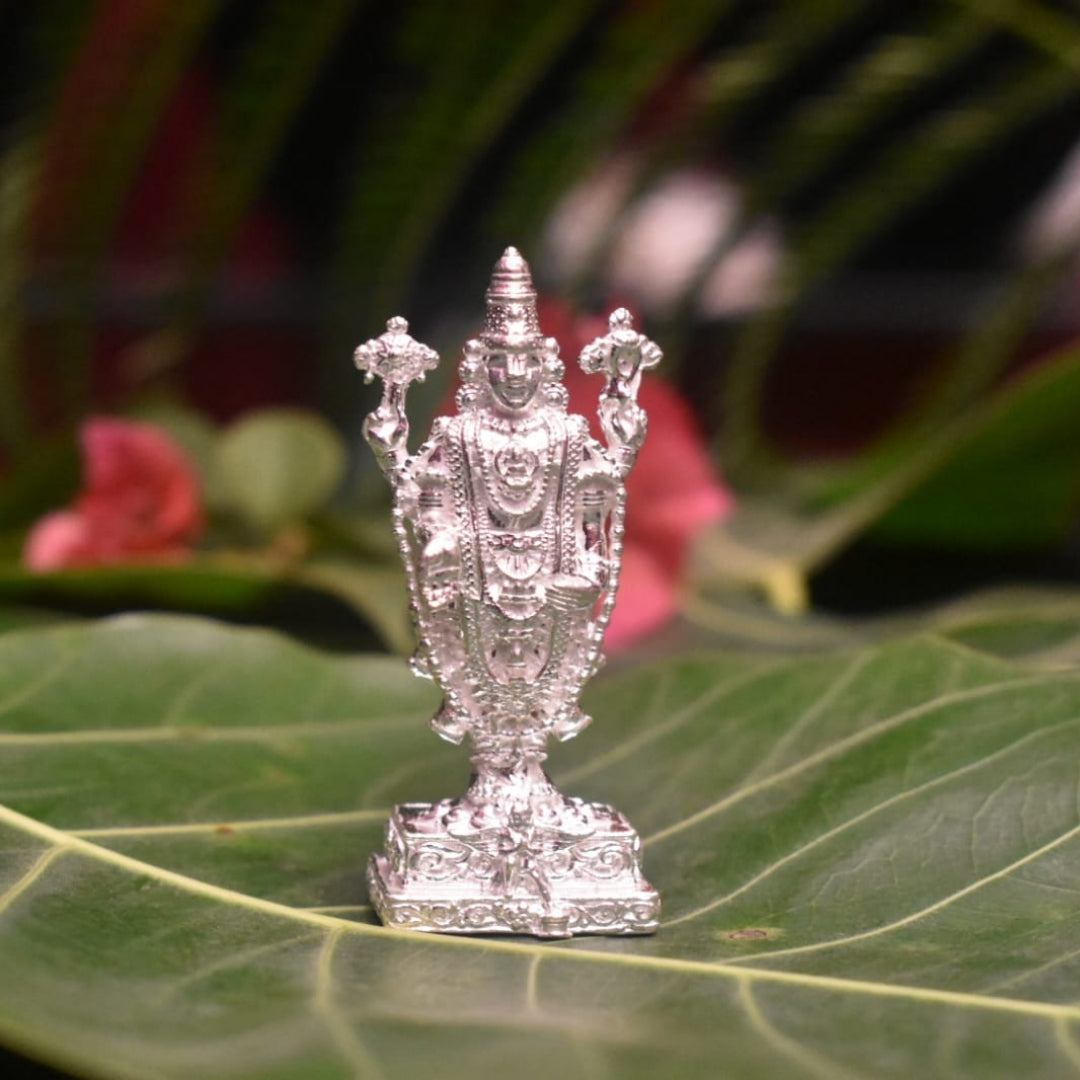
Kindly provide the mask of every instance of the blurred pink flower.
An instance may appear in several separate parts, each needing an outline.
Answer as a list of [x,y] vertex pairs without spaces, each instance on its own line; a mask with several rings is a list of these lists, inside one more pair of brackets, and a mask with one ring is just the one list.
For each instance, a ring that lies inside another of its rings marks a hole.
[[150,424],[109,418],[95,418],[84,422],[80,434],[84,464],[84,488],[71,507],[45,516],[32,529],[23,552],[23,563],[32,570],[47,571],[70,567],[88,567],[133,562],[175,561],[186,556],[205,525],[196,470],[168,435]]
[[[627,482],[628,500],[623,566],[617,601],[605,639],[607,650],[615,652],[665,624],[676,613],[678,588],[690,544],[703,528],[728,516],[735,502],[710,458],[699,426],[687,403],[664,381],[651,376],[642,381],[639,400],[649,417],[648,436]],[[540,304],[540,322],[545,334],[557,338],[566,367],[565,383],[570,395],[570,409],[589,418],[595,437],[602,439],[596,409],[602,380],[583,374],[575,360],[582,347],[609,329],[604,318],[576,315],[565,303],[544,298]]]

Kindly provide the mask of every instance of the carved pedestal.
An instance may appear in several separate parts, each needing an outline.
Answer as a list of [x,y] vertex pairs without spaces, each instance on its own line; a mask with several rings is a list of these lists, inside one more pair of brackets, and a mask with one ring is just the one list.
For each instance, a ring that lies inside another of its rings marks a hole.
[[549,938],[588,933],[637,934],[654,932],[659,918],[659,896],[640,874],[640,839],[623,815],[611,807],[567,798],[558,819],[544,824],[529,814],[518,820],[477,827],[475,809],[465,800],[446,800],[433,804],[407,804],[396,807],[387,828],[385,853],[372,856],[368,870],[370,894],[377,913],[387,926],[440,932],[529,934]]

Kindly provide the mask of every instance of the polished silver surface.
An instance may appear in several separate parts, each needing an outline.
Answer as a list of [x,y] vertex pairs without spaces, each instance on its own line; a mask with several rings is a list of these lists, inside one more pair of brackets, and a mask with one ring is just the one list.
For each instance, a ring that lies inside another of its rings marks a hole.
[[660,349],[633,329],[630,314],[621,308],[610,316],[610,332],[583,349],[579,362],[586,372],[604,376],[598,412],[606,446],[591,438],[585,418],[568,413],[557,342],[542,335],[529,267],[513,247],[494,266],[483,333],[464,347],[457,416],[436,419],[428,439],[413,456],[407,450],[406,389],[438,362],[434,352],[410,337],[405,319],[390,319],[386,333],[355,350],[358,368],[383,380],[383,401],[365,420],[364,433],[394,491],[393,522],[404,560],[419,643],[412,659],[413,671],[436,680],[445,698],[430,725],[451,743],[471,740],[472,781],[461,798],[397,806],[387,826],[385,853],[374,855],[367,871],[372,901],[384,924],[426,931],[466,933],[521,933],[553,938],[582,933],[635,934],[656,930],[660,897],[641,875],[641,839],[616,809],[560,794],[543,770],[548,737],[569,740],[591,721],[578,706],[581,689],[602,662],[601,644],[615,600],[624,534],[625,480],[646,435],[646,416],[636,402],[642,371],[660,362]]

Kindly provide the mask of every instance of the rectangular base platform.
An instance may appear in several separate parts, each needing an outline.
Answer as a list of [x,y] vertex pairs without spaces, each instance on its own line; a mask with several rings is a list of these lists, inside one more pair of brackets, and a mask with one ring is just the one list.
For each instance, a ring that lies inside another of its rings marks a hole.
[[438,804],[408,804],[396,807],[387,827],[386,854],[372,855],[367,873],[371,902],[385,926],[431,932],[471,934],[524,934],[552,938],[581,934],[632,935],[654,933],[659,923],[660,898],[640,873],[640,840],[621,814],[607,806],[589,804],[589,834],[571,837],[553,830],[543,837],[533,836],[509,855],[493,849],[490,831],[471,832],[454,826],[451,802]]
[[373,855],[368,868],[368,883],[372,903],[382,922],[390,927],[430,932],[473,934],[524,934],[548,938],[557,938],[580,934],[633,935],[655,933],[659,919],[659,900],[654,891],[650,897],[642,891],[630,896],[605,898],[561,896],[542,906],[533,897],[517,898],[478,893],[470,897],[437,895],[418,896],[415,888],[406,896],[392,894],[388,887],[389,867],[385,855]]

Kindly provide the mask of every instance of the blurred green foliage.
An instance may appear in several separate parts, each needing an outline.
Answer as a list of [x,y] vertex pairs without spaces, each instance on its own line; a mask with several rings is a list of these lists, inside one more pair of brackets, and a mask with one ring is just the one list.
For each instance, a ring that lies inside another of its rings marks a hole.
[[[143,316],[157,358],[116,405],[141,410],[147,388],[160,397],[209,323],[232,245],[275,175],[297,152],[297,139],[332,89],[342,126],[322,211],[331,240],[308,267],[324,299],[311,314],[313,336],[322,338],[322,387],[345,385],[348,349],[429,282],[444,281],[450,304],[482,278],[504,236],[533,251],[558,201],[617,151],[635,154],[634,176],[591,248],[573,286],[582,298],[597,295],[606,260],[634,211],[674,169],[722,158],[733,133],[753,130],[752,152],[739,157],[740,206],[657,333],[679,377],[695,364],[719,459],[741,508],[707,543],[699,568],[710,585],[761,586],[784,611],[806,607],[809,575],[867,530],[913,545],[1032,547],[1058,544],[1074,522],[1077,449],[1069,427],[1072,350],[1043,359],[1037,390],[1005,378],[1073,263],[1078,237],[1035,261],[1014,259],[990,310],[953,338],[905,413],[856,450],[841,456],[790,455],[777,445],[764,422],[768,386],[814,292],[852,266],[871,244],[1047,117],[1080,104],[1080,22],[1061,5],[960,0],[893,6],[858,0],[650,3],[476,3],[463,10],[436,0],[416,0],[397,9],[345,0],[231,5],[201,1],[136,5],[122,24],[110,2],[34,5],[13,16],[28,55],[0,164],[0,433],[10,470],[0,509],[8,528],[25,527],[59,485],[57,463],[74,464],[64,434],[101,402],[94,371],[119,222],[163,116],[191,71],[214,66],[215,111],[209,135],[196,144],[189,217],[161,288]],[[723,343],[702,358],[691,347],[700,289],[734,244],[767,218],[785,225],[777,289],[756,311],[729,319]],[[103,29],[119,27],[107,50],[108,78],[81,106],[76,92]],[[253,504],[267,492],[232,485],[264,529],[310,513]],[[57,386],[44,409],[34,383],[43,370]],[[321,452],[287,454],[309,478]],[[33,295],[49,297],[47,318],[27,308]],[[323,507],[335,464],[307,511]],[[1025,498],[1037,492],[1038,511],[1024,514]],[[343,42],[360,49],[342,61]]]

